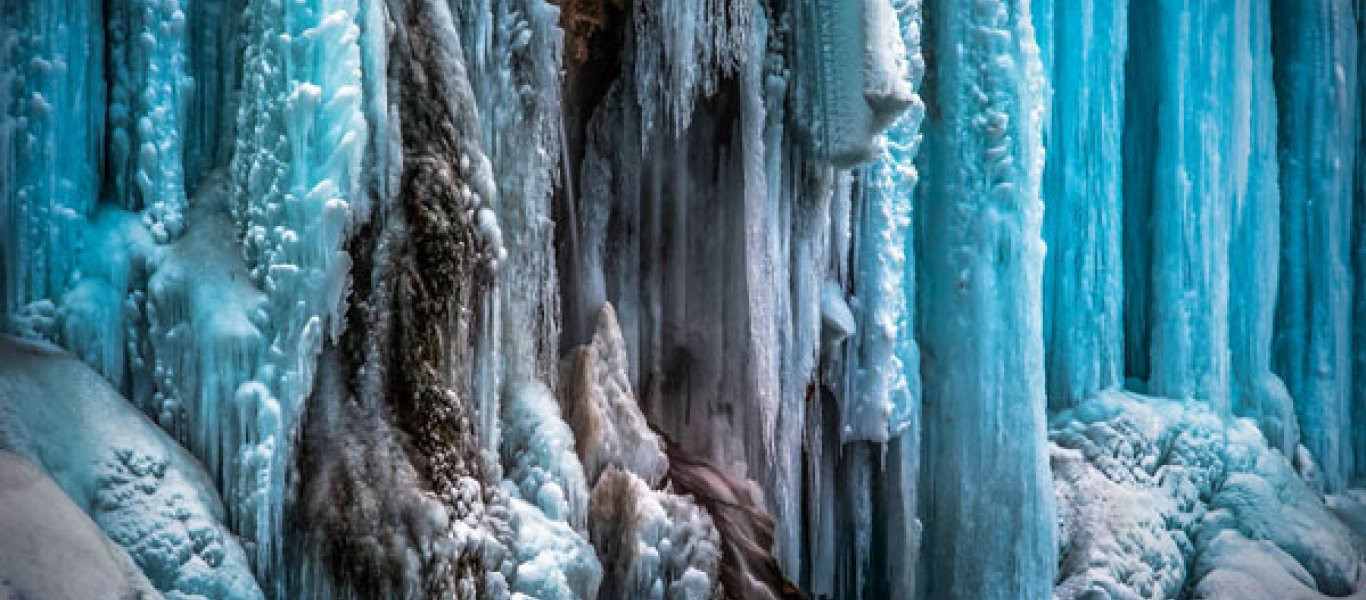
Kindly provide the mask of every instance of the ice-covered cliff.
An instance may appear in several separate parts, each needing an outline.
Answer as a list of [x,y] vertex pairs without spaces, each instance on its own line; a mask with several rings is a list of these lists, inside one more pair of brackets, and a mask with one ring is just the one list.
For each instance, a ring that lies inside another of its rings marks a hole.
[[[1366,374],[1366,153],[1361,151],[1364,6],[1336,0],[0,0],[0,452],[0,531],[29,540],[37,553],[0,539],[0,594],[193,598],[870,598],[937,599],[1366,597],[1366,396],[1353,381]],[[78,577],[41,587],[62,556],[85,557]]]

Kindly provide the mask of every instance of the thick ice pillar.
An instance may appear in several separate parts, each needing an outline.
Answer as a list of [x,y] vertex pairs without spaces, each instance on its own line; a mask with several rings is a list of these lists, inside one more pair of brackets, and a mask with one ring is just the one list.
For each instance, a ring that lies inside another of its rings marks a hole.
[[1051,598],[1055,564],[1053,495],[1046,455],[1041,288],[1042,259],[1040,184],[1043,158],[1041,135],[1043,79],[1027,2],[981,1],[971,3],[939,2],[927,14],[933,41],[927,54],[927,106],[923,204],[917,212],[920,332],[923,351],[925,449],[923,479],[927,536],[924,542],[927,598],[1033,600]]
[[[919,385],[919,352],[913,334],[915,284],[913,235],[910,227],[912,197],[918,178],[914,162],[920,143],[920,124],[925,115],[924,103],[912,93],[910,107],[877,142],[877,161],[862,170],[864,195],[857,221],[855,298],[857,323],[855,345],[857,356],[850,370],[854,376],[851,397],[844,398],[841,439],[887,442],[913,424],[918,415]],[[914,0],[890,5],[900,19],[900,36],[893,41],[909,67],[909,81],[918,86],[925,67],[920,52],[920,3]]]
[[1231,158],[1234,121],[1230,104],[1238,74],[1234,70],[1235,11],[1231,3],[1193,3],[1167,0],[1132,4],[1130,14],[1130,49],[1127,76],[1125,163],[1126,239],[1134,253],[1126,252],[1126,311],[1133,311],[1126,333],[1131,375],[1147,381],[1146,391],[1155,395],[1210,400],[1222,411],[1227,410],[1229,375],[1228,327],[1229,233],[1234,190],[1232,172],[1239,164]]
[[[1053,408],[1067,408],[1121,382],[1123,366],[1121,235],[1122,213],[1122,138],[1124,87],[1124,63],[1127,47],[1127,1],[1061,0],[1040,3],[1034,8],[1052,90],[1050,120],[1045,128],[1046,163],[1043,178],[1043,233],[1047,246],[1043,284],[1045,357],[1049,403]],[[1046,16],[1052,27],[1041,27]]]
[[1292,0],[1273,3],[1276,96],[1279,108],[1280,180],[1282,195],[1280,277],[1272,367],[1282,376],[1295,402],[1305,444],[1320,464],[1326,489],[1333,491],[1344,489],[1351,469],[1351,321],[1352,282],[1349,254],[1359,98],[1356,86],[1357,35],[1352,1],[1306,2]]
[[1255,419],[1271,445],[1291,457],[1299,441],[1292,400],[1280,379],[1271,372],[1271,348],[1277,284],[1281,200],[1276,152],[1276,98],[1272,80],[1271,3],[1264,0],[1240,0],[1235,11],[1237,43],[1234,71],[1240,74],[1229,108],[1235,119],[1234,146],[1231,155],[1235,198],[1231,218],[1229,302],[1229,336],[1232,376],[1232,407],[1235,414]]
[[0,282],[5,286],[0,306],[8,314],[24,308],[29,302],[59,299],[77,262],[84,220],[97,203],[105,110],[102,3],[92,0],[0,0],[0,262]]

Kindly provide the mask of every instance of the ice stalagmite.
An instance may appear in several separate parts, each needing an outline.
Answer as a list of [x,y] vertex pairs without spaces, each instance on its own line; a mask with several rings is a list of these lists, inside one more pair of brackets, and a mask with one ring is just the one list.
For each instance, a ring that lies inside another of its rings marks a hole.
[[1048,396],[1051,407],[1065,407],[1122,382],[1123,360],[1121,239],[1122,211],[1122,139],[1125,55],[1127,50],[1128,3],[1103,0],[1037,2],[1035,12],[1051,89],[1050,119],[1045,126],[1046,163],[1043,176],[1044,238],[1048,246],[1043,278],[1044,326]]
[[1045,436],[1045,408],[1040,284],[1042,267],[1040,181],[1043,164],[1041,132],[1043,80],[1027,1],[936,4],[928,25],[935,33],[928,57],[926,100],[927,106],[923,204],[917,211],[920,336],[923,352],[925,454],[923,458],[926,590],[931,598],[1040,599],[1051,598],[1054,564],[1053,490],[1049,480]]
[[1325,486],[1331,491],[1345,489],[1352,468],[1350,399],[1352,393],[1350,307],[1352,291],[1349,250],[1353,193],[1352,174],[1358,149],[1357,124],[1360,94],[1356,87],[1357,34],[1352,1],[1303,2],[1279,0],[1273,3],[1273,50],[1276,55],[1274,76],[1278,115],[1281,203],[1281,246],[1279,292],[1277,300],[1273,365],[1293,397],[1305,444],[1320,465]]

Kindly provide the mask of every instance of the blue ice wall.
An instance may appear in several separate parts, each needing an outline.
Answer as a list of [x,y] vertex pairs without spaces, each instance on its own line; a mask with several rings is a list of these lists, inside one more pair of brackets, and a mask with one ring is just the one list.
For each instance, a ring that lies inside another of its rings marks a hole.
[[1054,498],[1047,465],[1041,291],[1044,247],[1041,237],[1040,183],[1044,157],[1041,135],[1044,81],[1027,2],[938,3],[929,24],[936,36],[929,47],[926,133],[922,203],[916,212],[919,337],[924,354],[924,429],[923,484],[927,597],[1035,600],[1051,598],[1054,568]]
[[1352,468],[1350,403],[1352,396],[1351,324],[1352,280],[1349,251],[1360,95],[1357,85],[1357,34],[1352,1],[1334,0],[1322,2],[1277,1],[1273,5],[1274,74],[1279,123],[1281,211],[1280,281],[1276,312],[1273,365],[1293,397],[1305,444],[1320,464],[1325,486],[1331,491],[1345,489]]
[[1044,329],[1049,406],[1062,409],[1122,382],[1123,352],[1121,238],[1122,216],[1124,68],[1127,46],[1128,2],[1100,0],[1059,0],[1034,4],[1038,30],[1051,88],[1050,116],[1045,125],[1046,161],[1043,178],[1043,235],[1048,247],[1043,278]]

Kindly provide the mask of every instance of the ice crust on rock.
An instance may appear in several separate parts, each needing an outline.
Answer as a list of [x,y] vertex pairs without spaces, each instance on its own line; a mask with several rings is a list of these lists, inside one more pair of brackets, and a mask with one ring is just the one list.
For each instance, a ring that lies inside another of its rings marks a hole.
[[262,598],[237,537],[224,525],[226,517],[214,484],[193,457],[117,393],[101,376],[71,355],[45,344],[0,336],[0,446],[42,466],[75,504],[83,509],[114,543],[125,549],[155,588],[169,597],[240,599]]
[[37,466],[15,454],[0,449],[0,558],[0,594],[7,598],[42,598],[56,600],[75,600],[104,597],[126,600],[160,600],[161,594],[146,581],[141,572],[123,550],[111,542],[79,507]]

